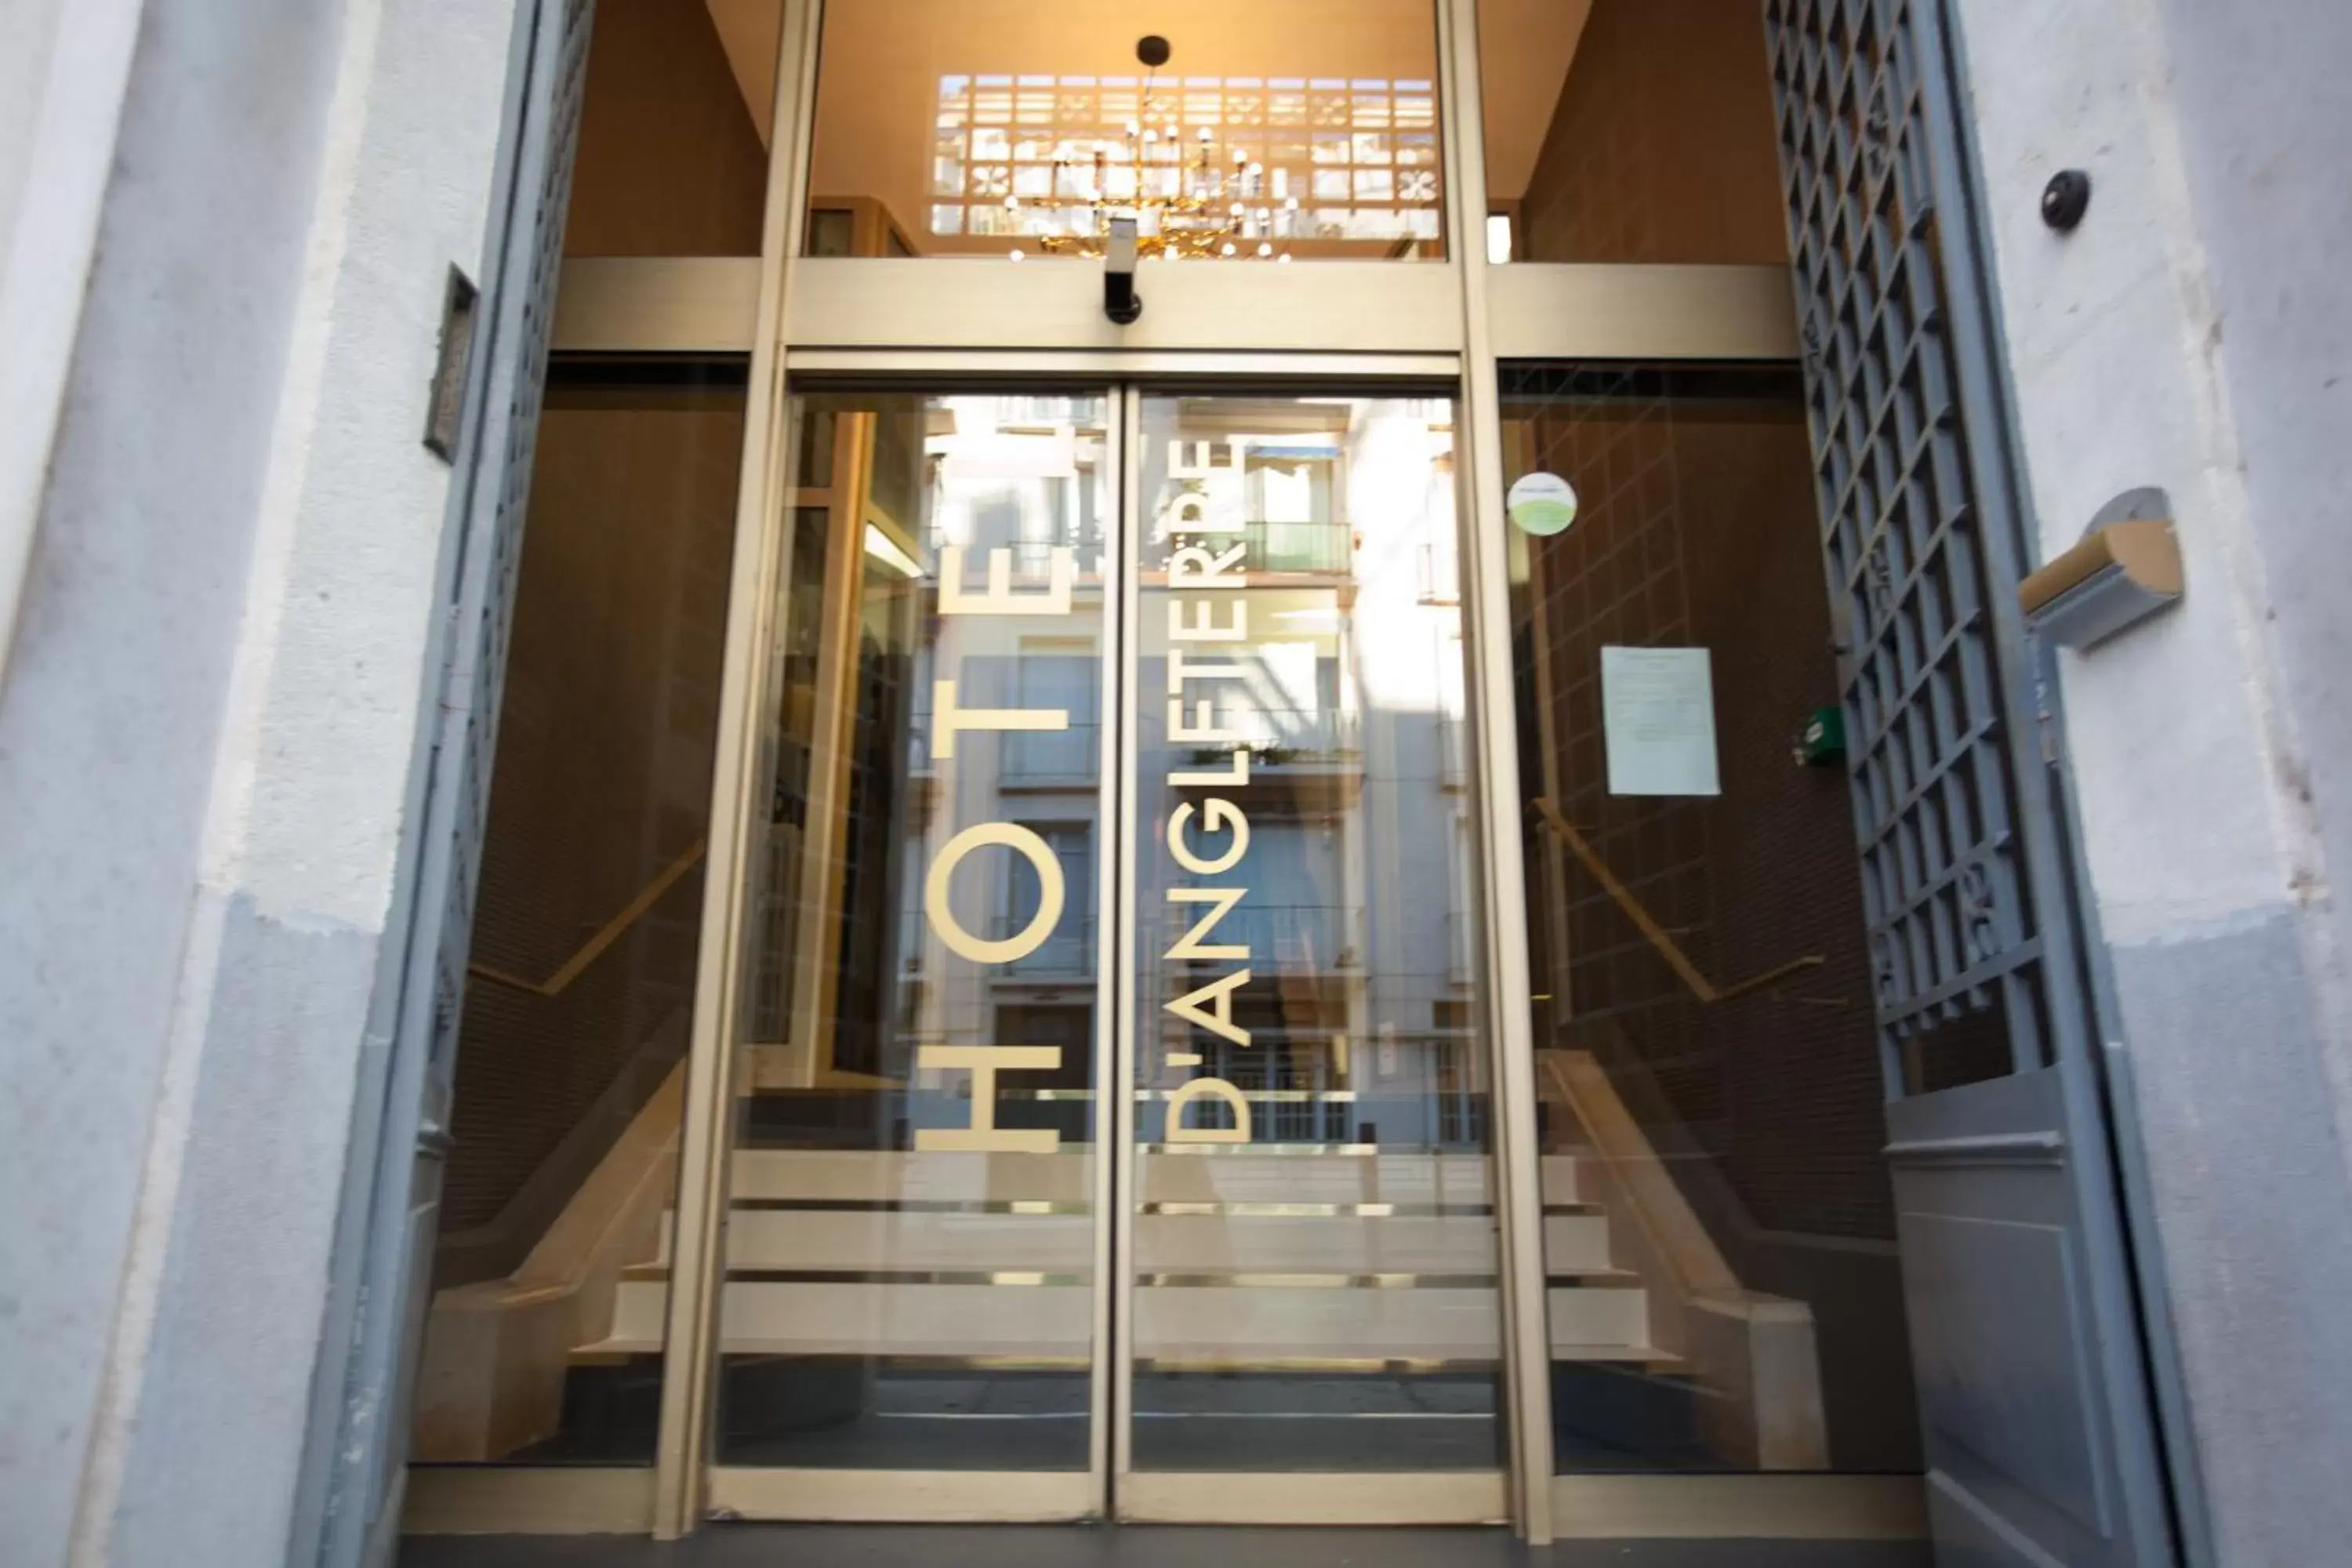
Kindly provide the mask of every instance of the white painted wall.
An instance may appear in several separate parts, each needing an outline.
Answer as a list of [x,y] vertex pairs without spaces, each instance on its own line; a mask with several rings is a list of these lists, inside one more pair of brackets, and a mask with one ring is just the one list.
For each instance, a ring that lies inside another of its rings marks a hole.
[[[2340,1483],[2352,1421],[2340,1392],[2352,1375],[2352,1016],[2344,983],[2345,909],[2334,883],[2352,872],[2352,715],[2328,685],[2351,668],[2352,292],[2344,284],[2352,241],[2352,129],[2339,79],[2352,51],[2352,10],[2338,0],[2282,0],[2252,8],[2193,0],[2075,0],[2035,6],[1960,0],[1961,25],[2032,507],[2045,556],[2069,545],[2099,505],[2126,488],[2161,484],[2174,499],[2189,585],[2180,606],[2106,646],[2063,659],[2063,701],[2094,900],[2113,969],[2122,1045],[2129,1059],[2218,1561],[2227,1564],[2333,1561],[2352,1531],[2352,1495]],[[2036,197],[2050,174],[2070,165],[2091,172],[2095,191],[2082,228],[2062,238],[2040,223]]]
[[61,412],[65,380],[110,169],[142,0],[0,0],[0,670],[5,670],[40,504],[43,475]]
[[511,38],[513,0],[221,0],[146,8],[51,470],[41,496],[21,631],[0,699],[0,1502],[8,1563],[244,1567],[285,1560],[367,1011],[397,859],[449,474],[420,444],[447,266],[478,275]]
[[[2352,162],[2352,110],[2346,106],[2344,72],[2352,63],[2352,8],[2330,0],[2293,0],[2244,9],[2179,0],[2156,0],[2171,40],[2171,97],[2182,123],[2182,163],[2200,213],[2223,390],[2233,415],[2257,540],[2281,688],[2294,720],[2288,769],[2274,781],[2297,844],[2297,900],[2333,921],[2329,1056],[2338,1090],[2352,1100],[2352,995],[2342,969],[2352,946],[2352,903],[2335,884],[2352,879],[2352,710],[2341,685],[2352,667],[2352,200],[2345,176]],[[2321,864],[2310,866],[2306,836],[2316,831]]]

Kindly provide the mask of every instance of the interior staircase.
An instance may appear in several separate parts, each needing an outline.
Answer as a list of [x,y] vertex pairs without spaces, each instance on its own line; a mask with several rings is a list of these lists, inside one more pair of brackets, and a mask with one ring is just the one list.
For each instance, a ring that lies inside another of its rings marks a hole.
[[[720,1461],[793,1465],[856,1447],[862,1413],[989,1408],[1062,1421],[1083,1463],[1097,1247],[1092,1147],[1069,1141],[1050,1155],[941,1152],[872,1147],[870,1092],[767,1089],[747,1098],[732,1168],[721,1313]],[[1418,1436],[1452,1423],[1460,1464],[1499,1464],[1500,1272],[1492,1161],[1480,1152],[1304,1142],[1141,1146],[1131,1222],[1138,1431],[1191,1455],[1260,1439],[1277,1415],[1293,1453],[1328,1439],[1333,1465],[1366,1468],[1363,1415],[1413,1415]],[[1542,1230],[1557,1443],[1578,1468],[1818,1468],[1826,1462],[1811,1318],[1804,1304],[1744,1290],[1599,1067],[1584,1053],[1543,1052]],[[548,1320],[573,1330],[563,1342],[507,1347],[504,1363],[443,1368],[444,1381],[529,1413],[492,1409],[475,1421],[507,1450],[436,1456],[524,1457],[621,1458],[652,1452],[667,1328],[676,1215],[667,1205],[633,1222],[572,1226],[604,1237],[607,1284],[586,1298],[597,1310]],[[1085,1105],[1034,1108],[1083,1132]],[[644,1194],[654,1177],[588,1186]],[[903,1454],[875,1452],[877,1467],[907,1466]]]
[[[1501,1357],[1491,1164],[1483,1154],[1386,1152],[1374,1146],[1253,1144],[1245,1154],[1202,1145],[1143,1150],[1135,1238],[1138,1358],[1174,1370],[1248,1363],[1273,1372],[1343,1361],[1496,1362]],[[722,1333],[724,1353],[1084,1360],[1090,1341],[1094,1217],[1087,1210],[1092,1153],[1070,1148],[1047,1156],[757,1148],[735,1154]],[[1648,1294],[1639,1275],[1612,1262],[1608,1217],[1580,1189],[1590,1155],[1570,1151],[1544,1157],[1546,1258],[1554,1357],[1674,1369],[1681,1359],[1650,1343]],[[625,1271],[609,1334],[575,1352],[592,1360],[657,1352],[663,1342],[670,1268],[667,1217],[655,1255]],[[908,1211],[842,1206],[889,1203],[955,1205]]]

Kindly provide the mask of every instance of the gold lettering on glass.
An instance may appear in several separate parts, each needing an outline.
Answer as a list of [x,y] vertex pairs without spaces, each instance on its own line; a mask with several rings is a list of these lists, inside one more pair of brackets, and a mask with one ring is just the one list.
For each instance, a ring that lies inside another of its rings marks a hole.
[[[930,931],[952,953],[977,965],[1016,963],[1043,947],[1060,922],[1068,894],[1058,855],[1036,831],[1021,824],[995,821],[969,826],[950,837],[932,860],[924,880],[924,913]],[[998,1074],[1057,1070],[1064,1060],[1060,1046],[939,1044],[919,1045],[914,1060],[917,1069],[969,1073],[968,1110],[964,1127],[919,1127],[912,1139],[917,1151],[1052,1153],[1059,1147],[1059,1134],[1054,1129],[1001,1129],[996,1126]],[[1045,591],[1015,593],[1013,588],[1013,551],[1001,547],[987,551],[984,589],[974,593],[964,586],[965,549],[945,544],[939,551],[937,611],[940,616],[1055,616],[1071,614],[1077,574],[1076,551],[1064,545],[1048,550]],[[1029,862],[1038,887],[1037,908],[1021,930],[999,940],[975,935],[957,915],[951,895],[952,875],[967,856],[986,847],[1008,848]],[[930,747],[934,760],[956,761],[958,735],[965,731],[1057,732],[1070,728],[1067,709],[966,708],[961,705],[955,679],[934,679]]]
[[[1187,1081],[1170,1093],[1166,1107],[1168,1142],[1237,1143],[1249,1142],[1252,1135],[1251,1110],[1245,1098],[1229,1081],[1213,1078],[1198,1078]],[[1192,1101],[1205,1095],[1221,1100],[1232,1110],[1233,1124],[1229,1129],[1209,1125],[1189,1126],[1182,1121],[1183,1110]]]
[[942,616],[976,615],[1048,616],[1069,615],[1076,579],[1076,552],[1068,546],[1055,546],[1048,551],[1048,587],[1045,593],[1015,594],[1011,585],[1014,554],[1009,547],[993,548],[987,552],[987,589],[976,594],[963,588],[964,548],[958,545],[942,545],[939,554],[939,614]]
[[1186,827],[1194,816],[1195,807],[1190,801],[1179,805],[1170,817],[1166,841],[1171,857],[1184,869],[1199,875],[1217,875],[1234,868],[1247,852],[1251,833],[1246,816],[1229,801],[1213,796],[1203,803],[1201,816],[1204,833],[1228,833],[1233,839],[1223,854],[1213,859],[1196,853],[1186,837]]
[[1172,904],[1208,904],[1212,906],[1162,956],[1170,960],[1247,960],[1253,955],[1247,943],[1210,943],[1200,940],[1229,914],[1248,890],[1243,888],[1178,888],[1166,889],[1167,901]]
[[[1167,485],[1153,515],[1167,546],[1164,583],[1176,595],[1168,600],[1164,744],[1188,766],[1171,768],[1166,782],[1171,789],[1239,788],[1250,783],[1255,719],[1251,710],[1256,661],[1244,658],[1249,635],[1246,564],[1250,549],[1245,458],[1248,437],[1168,445]],[[1235,996],[1252,980],[1250,942],[1213,940],[1248,896],[1245,885],[1168,887],[1164,895],[1171,910],[1202,911],[1161,956],[1180,967],[1183,991],[1163,1011],[1235,1047],[1251,1047],[1251,1032],[1234,1022]],[[1194,877],[1222,877],[1241,868],[1250,847],[1249,817],[1234,798],[1213,795],[1177,803],[1165,822],[1163,843],[1173,866]],[[1253,1135],[1252,1108],[1244,1092],[1221,1076],[1186,1078],[1166,1095],[1164,1137],[1169,1143],[1246,1143]],[[1196,1069],[1205,1062],[1200,1051],[1171,1044],[1160,1058],[1165,1070]],[[1222,1103],[1227,1113],[1219,1122],[1187,1119],[1189,1107]],[[1202,963],[1241,964],[1213,979],[1188,966]],[[1219,644],[1220,658],[1188,658],[1187,646]],[[1213,682],[1219,697],[1187,684]]]
[[964,730],[1042,732],[1067,731],[1067,710],[962,708],[958,705],[956,680],[942,679],[934,681],[932,752],[935,759],[952,760],[956,755],[955,736]]
[[1215,601],[1203,599],[1192,601],[1193,615],[1188,626],[1184,614],[1185,600],[1171,600],[1169,606],[1170,639],[1173,642],[1196,641],[1238,642],[1247,637],[1247,601],[1237,599],[1231,602],[1232,616],[1228,625],[1217,626],[1211,621]]
[[913,1142],[916,1151],[1039,1153],[1053,1153],[1058,1147],[1058,1133],[1051,1129],[1000,1129],[995,1126],[997,1073],[1004,1071],[1049,1071],[1060,1068],[1063,1054],[1060,1047],[924,1045],[918,1047],[915,1062],[919,1069],[962,1070],[971,1073],[969,1124],[962,1128],[925,1128],[916,1131]]

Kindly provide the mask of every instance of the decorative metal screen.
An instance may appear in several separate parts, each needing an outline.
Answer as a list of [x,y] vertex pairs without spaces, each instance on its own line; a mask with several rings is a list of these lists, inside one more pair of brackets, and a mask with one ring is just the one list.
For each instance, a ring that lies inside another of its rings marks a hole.
[[2001,483],[1973,445],[1999,441],[1971,281],[1960,287],[1953,269],[1974,265],[1959,211],[1960,153],[1951,121],[1939,16],[1925,0],[1767,0],[1767,25],[1824,545],[1840,641],[1848,752],[1877,1003],[1892,1093],[1919,1092],[2047,1061],[2042,942],[2019,826],[2021,784],[2030,807],[2043,798],[2047,782],[2019,777],[2020,638],[2013,631],[2018,545]]
[[461,722],[456,829],[462,847],[439,931],[444,955],[436,985],[436,1058],[453,1053],[487,815],[499,700],[505,672],[562,257],[562,243],[585,83],[592,0],[566,0],[548,7],[541,26],[561,28],[547,58],[556,73],[546,107],[549,153],[532,187],[517,193],[518,239],[528,236],[528,247],[511,258],[510,303],[517,318],[511,362],[497,365],[489,431],[504,439],[496,471],[477,481],[489,486],[485,537],[468,543],[488,555],[478,595],[461,578],[458,641],[451,655],[452,684],[464,683],[463,705],[451,718]]
[[[295,1557],[343,1568],[388,1564],[397,1545],[399,1504],[436,1227],[450,1093],[501,687],[585,75],[593,0],[540,0],[519,9],[506,131],[499,149],[478,336],[452,487],[441,583],[443,620],[431,640],[438,679],[429,689],[412,797],[416,827],[405,848],[394,916],[408,928],[394,936],[369,1025],[371,1042],[389,1058],[380,1081],[363,1086],[362,1111],[380,1108],[374,1152],[345,1195],[337,1296],[324,1345],[349,1344],[347,1360],[323,1362],[310,1451],[320,1457],[294,1529]],[[315,1507],[317,1552],[309,1551]]]
[[[1087,184],[1097,152],[1111,159],[1105,194],[1113,200],[1178,194],[1181,163],[1198,138],[1212,142],[1220,156],[1263,172],[1251,187],[1271,210],[1270,239],[1434,240],[1439,237],[1441,191],[1434,84],[1427,79],[1171,76],[1147,84],[1141,76],[1039,75],[948,75],[940,77],[928,227],[937,235],[1033,236],[1092,232]],[[1127,163],[1129,130],[1151,135],[1140,170]]]

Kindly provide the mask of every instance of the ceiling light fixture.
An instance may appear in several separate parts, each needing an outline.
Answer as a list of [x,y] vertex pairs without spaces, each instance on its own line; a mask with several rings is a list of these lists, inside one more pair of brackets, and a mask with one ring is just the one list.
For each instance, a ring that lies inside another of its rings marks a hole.
[[[1088,226],[1084,231],[1037,236],[1038,247],[1045,253],[1100,258],[1109,250],[1113,218],[1135,219],[1137,254],[1146,258],[1234,258],[1247,250],[1256,258],[1288,261],[1289,251],[1276,252],[1277,204],[1269,198],[1266,170],[1242,152],[1220,153],[1212,128],[1202,125],[1188,145],[1174,108],[1156,96],[1156,70],[1173,56],[1168,39],[1152,34],[1139,40],[1135,56],[1148,69],[1137,116],[1128,121],[1122,142],[1097,143],[1090,160],[1064,156],[1055,161],[1055,187],[1087,202]],[[1277,205],[1285,213],[1297,211],[1297,200],[1292,196]],[[1018,196],[1006,197],[1006,207],[1019,209]]]

